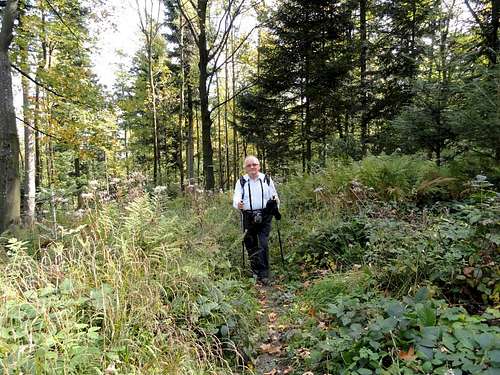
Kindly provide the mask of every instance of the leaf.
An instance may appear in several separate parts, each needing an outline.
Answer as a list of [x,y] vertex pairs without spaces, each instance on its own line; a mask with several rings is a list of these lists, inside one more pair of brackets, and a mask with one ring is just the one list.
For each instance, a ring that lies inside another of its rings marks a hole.
[[491,350],[493,351],[489,351],[487,355],[489,359],[492,363],[494,363],[498,365],[500,364],[500,350]]
[[417,357],[417,355],[415,353],[414,347],[412,346],[410,346],[408,350],[409,351],[399,351],[399,358],[406,361],[412,361],[416,359]]
[[434,352],[433,349],[425,346],[417,345],[416,347],[416,351],[419,357],[425,360],[429,360],[429,361],[433,359]]
[[264,353],[273,354],[278,354],[281,352],[282,346],[280,345],[274,345],[270,343],[268,344],[263,344],[260,346],[260,350]]
[[428,303],[421,308],[417,310],[418,321],[421,326],[425,327],[430,326],[434,326],[436,323],[436,312],[434,308],[432,308]]
[[484,333],[475,338],[476,340],[477,341],[481,348],[481,349],[486,350],[494,346],[495,341],[495,337],[491,334],[487,333]]
[[383,332],[387,332],[393,330],[397,325],[397,321],[395,318],[391,317],[385,319],[380,323],[380,327]]
[[404,314],[405,310],[404,306],[400,303],[398,302],[394,302],[389,304],[386,310],[387,314],[391,317],[399,318],[400,317]]
[[272,323],[276,321],[278,316],[277,313],[273,312],[272,312],[268,314],[268,320],[271,324]]
[[429,298],[429,292],[428,288],[424,287],[423,287],[419,289],[415,295],[414,299],[416,303],[420,302],[423,302]]

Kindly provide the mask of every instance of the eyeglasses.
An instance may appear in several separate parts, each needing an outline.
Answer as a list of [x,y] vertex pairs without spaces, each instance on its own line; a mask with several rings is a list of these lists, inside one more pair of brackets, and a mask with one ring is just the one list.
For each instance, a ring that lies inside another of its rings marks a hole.
[[252,167],[260,165],[257,163],[250,163],[252,164],[248,164],[244,167]]

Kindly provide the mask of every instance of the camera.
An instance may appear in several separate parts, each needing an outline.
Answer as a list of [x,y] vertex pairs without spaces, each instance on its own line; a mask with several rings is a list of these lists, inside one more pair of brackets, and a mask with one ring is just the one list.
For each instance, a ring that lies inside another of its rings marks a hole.
[[258,211],[253,213],[253,218],[252,216],[253,222],[256,224],[261,224],[263,219],[262,212]]

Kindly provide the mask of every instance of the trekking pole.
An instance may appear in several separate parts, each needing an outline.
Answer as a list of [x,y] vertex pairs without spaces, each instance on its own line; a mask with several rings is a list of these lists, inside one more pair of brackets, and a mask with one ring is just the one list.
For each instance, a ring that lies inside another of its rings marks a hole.
[[285,262],[284,258],[283,249],[282,243],[280,230],[279,225],[280,220],[276,220],[277,226],[278,239],[279,241],[280,251],[283,268],[285,268]]
[[[244,235],[242,241],[241,243],[242,245],[242,260],[243,270],[245,267],[245,250]],[[244,228],[243,213],[240,209],[240,221],[241,229],[243,233],[245,236],[246,232]]]

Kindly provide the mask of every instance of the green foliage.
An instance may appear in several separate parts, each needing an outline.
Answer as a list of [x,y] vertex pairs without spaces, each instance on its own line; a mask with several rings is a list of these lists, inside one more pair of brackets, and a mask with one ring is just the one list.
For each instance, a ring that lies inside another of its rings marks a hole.
[[115,204],[103,204],[92,209],[84,224],[68,231],[57,241],[51,241],[40,250],[40,262],[25,254],[25,242],[12,240],[7,244],[8,260],[2,266],[0,290],[9,303],[0,305],[1,332],[0,337],[0,364],[11,371],[34,373],[101,373],[107,367],[126,373],[177,373],[187,374],[230,373],[229,363],[236,363],[243,353],[251,354],[256,337],[255,298],[247,291],[248,285],[229,276],[229,265],[216,241],[210,240],[221,224],[204,212],[211,207],[200,206],[199,216],[206,217],[205,230],[190,231],[198,226],[198,214],[175,201],[159,203],[142,194],[122,210]]
[[297,250],[291,258],[312,267],[329,268],[333,269],[346,267],[350,268],[355,264],[361,264],[363,261],[364,248],[368,240],[365,228],[365,223],[363,219],[354,218],[350,221],[328,224],[316,229],[302,240],[297,246]]
[[362,209],[371,201],[381,200],[386,201],[417,201],[434,196],[438,196],[447,200],[456,195],[460,187],[460,180],[454,178],[446,169],[437,167],[430,162],[422,159],[417,156],[394,155],[370,156],[358,162],[345,162],[331,161],[324,170],[315,174],[308,174],[292,178],[281,190],[287,210],[295,211],[326,206],[334,210],[342,210],[348,207]]
[[373,266],[375,278],[386,288],[403,293],[425,283],[430,282],[442,288],[443,293],[454,300],[464,302],[496,305],[499,301],[499,292],[497,283],[499,258],[497,233],[499,228],[494,218],[498,216],[499,209],[497,201],[488,204],[474,205],[452,205],[454,213],[445,217],[421,217],[419,221],[411,223],[394,219],[371,220],[369,227],[369,243],[365,255],[365,262]]
[[464,309],[456,307],[450,308],[442,301],[428,299],[428,290],[422,289],[412,298],[405,298],[403,302],[369,293],[359,294],[354,293],[337,295],[325,308],[322,301],[317,307],[321,312],[317,318],[311,318],[302,331],[296,333],[292,339],[291,345],[292,353],[298,356],[306,354],[304,363],[297,358],[297,365],[305,369],[340,374],[407,374],[422,373],[447,374],[451,369],[457,374],[491,374],[499,366],[498,356],[500,328],[486,324],[491,319],[498,319],[499,315],[497,311],[491,310],[480,318],[468,315]]

